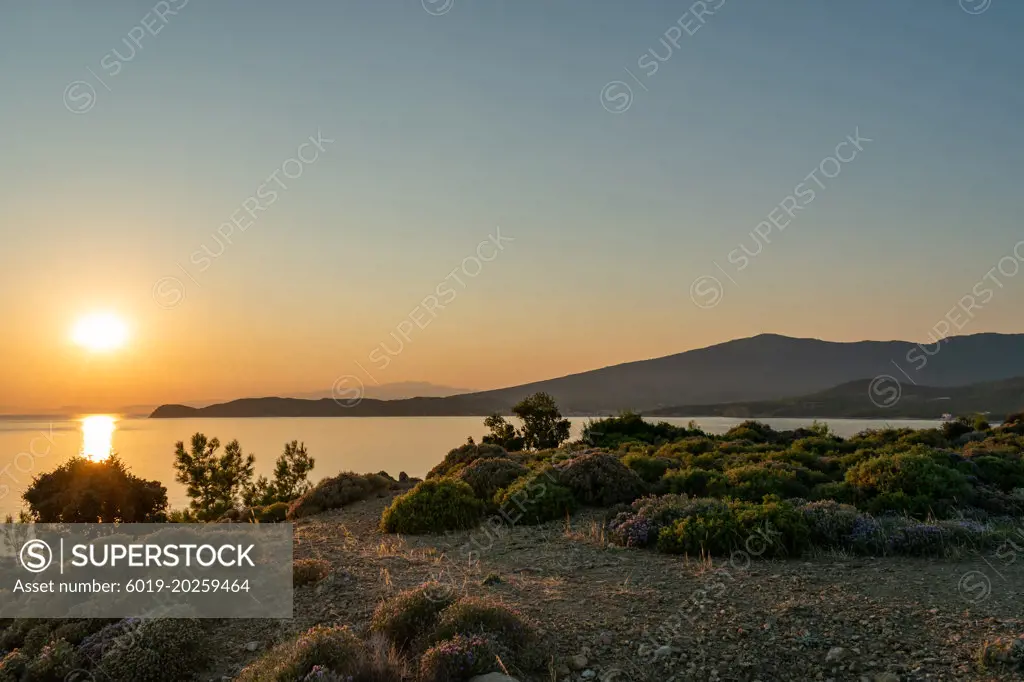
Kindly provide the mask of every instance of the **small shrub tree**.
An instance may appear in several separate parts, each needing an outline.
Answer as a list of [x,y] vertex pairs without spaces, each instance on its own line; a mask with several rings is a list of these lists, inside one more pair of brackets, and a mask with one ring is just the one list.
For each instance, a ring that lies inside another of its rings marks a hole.
[[538,653],[542,646],[535,625],[520,613],[494,600],[469,597],[463,597],[443,610],[436,626],[428,639],[428,644],[434,644],[461,635],[467,636],[478,635],[486,636],[508,655],[512,657],[511,662],[521,667],[535,667],[544,657]]
[[23,494],[23,499],[28,503],[32,519],[41,523],[128,523],[159,522],[165,520],[167,505],[166,488],[157,481],[149,481],[133,476],[116,455],[111,455],[108,459],[96,462],[80,457],[72,458],[53,471],[34,478],[32,484]]
[[370,627],[371,631],[383,635],[400,650],[414,650],[421,644],[427,633],[431,632],[438,622],[441,612],[455,600],[450,591],[437,583],[425,583],[418,587],[402,592],[378,605],[372,617]]
[[417,682],[467,682],[472,679],[482,679],[485,674],[499,671],[498,662],[498,651],[489,638],[479,635],[469,636],[458,635],[435,645],[426,651],[420,661]]
[[308,479],[308,474],[314,468],[315,460],[308,455],[305,445],[293,440],[285,445],[283,454],[277,458],[273,480],[269,481],[265,476],[258,477],[255,483],[246,486],[243,495],[243,501],[248,506],[265,506],[280,502],[287,503],[300,497],[311,489],[312,485]]
[[176,480],[187,486],[187,493],[191,499],[190,507],[199,520],[215,520],[227,511],[239,505],[239,496],[249,484],[252,478],[255,459],[253,455],[243,456],[241,446],[237,440],[231,441],[225,448],[223,455],[217,456],[221,444],[217,438],[209,439],[201,433],[196,433],[191,440],[191,450],[186,450],[183,442],[177,441],[174,466],[177,472]]
[[563,418],[553,397],[547,393],[539,392],[517,403],[511,411],[523,421],[522,434],[525,449],[534,449],[538,450],[556,448],[563,442],[569,439],[571,422]]
[[511,524],[521,523],[527,525],[538,524],[562,518],[576,510],[578,504],[571,490],[558,483],[554,470],[548,467],[518,479],[508,487],[498,491],[495,495],[494,502],[500,509],[501,514]]
[[506,487],[520,477],[528,473],[528,468],[511,459],[501,458],[478,459],[461,469],[457,476],[471,486],[478,498],[488,503],[492,501],[496,492],[501,489]]
[[490,429],[490,434],[484,436],[482,440],[483,444],[490,444],[499,446],[510,452],[517,452],[523,450],[525,446],[525,440],[515,427],[498,414],[495,413],[484,419],[484,426]]
[[321,513],[325,511],[343,507],[387,490],[392,486],[391,481],[377,474],[360,475],[350,472],[344,472],[336,476],[322,480],[315,487],[290,504],[287,515],[287,519],[296,519]]
[[855,487],[859,504],[874,512],[897,511],[922,516],[931,513],[940,514],[971,499],[973,491],[964,474],[954,469],[939,464],[933,456],[924,452],[916,451],[880,456],[862,462],[846,471],[846,482]]
[[169,679],[186,679],[194,674],[202,665],[208,656],[207,639],[204,627],[199,620],[184,618],[141,620],[133,631],[116,637],[109,648],[103,652],[98,669],[101,676],[114,680],[131,680],[141,682],[158,682]]
[[640,413],[629,411],[623,411],[618,416],[588,421],[584,426],[581,436],[582,441],[591,446],[616,449],[624,443],[635,442],[659,445],[692,436],[701,435],[702,431],[691,421],[690,428],[678,427],[663,421],[656,423],[649,422],[643,419]]
[[573,494],[582,504],[592,506],[608,506],[620,503],[630,503],[646,491],[642,479],[615,456],[607,453],[596,452],[578,456],[556,466],[558,482],[569,488]]
[[381,519],[381,529],[387,533],[426,534],[471,528],[479,521],[484,511],[484,504],[475,496],[472,488],[465,482],[450,479],[424,480],[408,492],[395,498],[391,505],[384,512]]
[[309,680],[342,680],[356,682],[381,682],[403,679],[403,669],[397,659],[389,656],[387,651],[379,652],[371,649],[346,627],[317,625],[298,636],[276,646],[242,671],[236,679],[240,682],[291,682]]
[[427,480],[454,474],[463,466],[481,458],[508,458],[508,452],[501,446],[494,444],[477,444],[470,442],[449,451],[443,460],[432,468],[426,476]]

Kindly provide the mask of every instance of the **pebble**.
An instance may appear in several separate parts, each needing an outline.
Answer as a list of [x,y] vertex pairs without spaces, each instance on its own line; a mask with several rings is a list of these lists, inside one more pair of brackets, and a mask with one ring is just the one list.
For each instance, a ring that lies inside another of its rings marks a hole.
[[668,645],[664,645],[657,649],[654,653],[654,657],[656,661],[659,661],[669,657],[673,652],[672,647]]
[[249,641],[245,646],[246,651],[254,652],[260,648],[260,643],[257,641]]
[[581,676],[584,679],[591,679],[596,677],[596,672],[590,669],[582,671]]
[[836,663],[840,661],[845,657],[847,653],[846,649],[839,647],[832,647],[828,652],[826,656],[826,663]]
[[588,661],[587,657],[582,654],[573,655],[569,660],[569,666],[572,670],[576,670],[578,671],[583,670],[587,667]]

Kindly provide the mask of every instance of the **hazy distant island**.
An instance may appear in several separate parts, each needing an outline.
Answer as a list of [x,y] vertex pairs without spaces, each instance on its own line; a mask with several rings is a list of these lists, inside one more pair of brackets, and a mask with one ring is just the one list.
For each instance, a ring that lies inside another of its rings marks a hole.
[[482,416],[494,413],[509,414],[513,405],[527,396],[540,391],[553,395],[567,415],[608,415],[631,409],[655,416],[697,416],[939,419],[945,413],[1008,413],[1024,406],[1024,335],[985,334],[951,337],[932,345],[901,341],[834,342],[764,334],[664,357],[621,364],[572,375],[500,389],[440,397],[420,397],[397,400],[323,398],[316,400],[277,397],[247,398],[198,408],[184,405],[162,405],[151,413],[151,418],[340,417],[395,416]]

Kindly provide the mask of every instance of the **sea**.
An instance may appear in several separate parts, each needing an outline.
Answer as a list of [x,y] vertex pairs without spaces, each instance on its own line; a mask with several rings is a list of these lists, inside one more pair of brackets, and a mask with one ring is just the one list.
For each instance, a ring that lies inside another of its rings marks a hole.
[[[76,454],[99,460],[114,452],[128,465],[134,475],[165,484],[172,509],[188,506],[184,487],[176,482],[173,465],[176,442],[188,442],[195,432],[218,438],[223,445],[237,438],[245,452],[256,455],[256,474],[271,477],[275,461],[288,441],[302,441],[316,463],[310,479],[317,480],[345,471],[363,473],[385,471],[396,477],[401,472],[420,478],[451,449],[464,443],[470,435],[478,442],[487,431],[481,417],[396,417],[177,419],[122,418],[114,415],[88,415],[71,419],[0,419],[0,518],[25,508],[21,495],[35,477],[52,470]],[[937,421],[832,419],[824,420],[836,434],[846,437],[868,428],[895,427],[927,428],[939,425]],[[743,419],[702,417],[693,419],[708,433],[723,433]],[[810,425],[811,419],[761,419],[779,431]],[[572,418],[572,439],[578,438],[589,417]],[[689,417],[663,419],[679,426],[687,425]]]

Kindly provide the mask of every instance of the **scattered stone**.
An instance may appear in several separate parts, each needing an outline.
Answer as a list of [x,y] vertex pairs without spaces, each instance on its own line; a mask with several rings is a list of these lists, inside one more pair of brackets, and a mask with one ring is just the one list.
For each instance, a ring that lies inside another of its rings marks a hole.
[[246,651],[254,652],[260,648],[260,643],[257,641],[249,641],[245,646]]
[[847,654],[847,650],[841,647],[832,647],[828,652],[826,656],[826,663],[837,663],[843,660]]
[[584,679],[591,679],[596,677],[596,672],[590,669],[582,671],[581,676]]
[[588,660],[586,656],[582,654],[573,655],[569,660],[569,667],[573,670],[580,671],[586,669],[588,662]]
[[668,645],[663,645],[654,651],[654,657],[655,661],[660,661],[670,657],[673,652],[672,647]]

